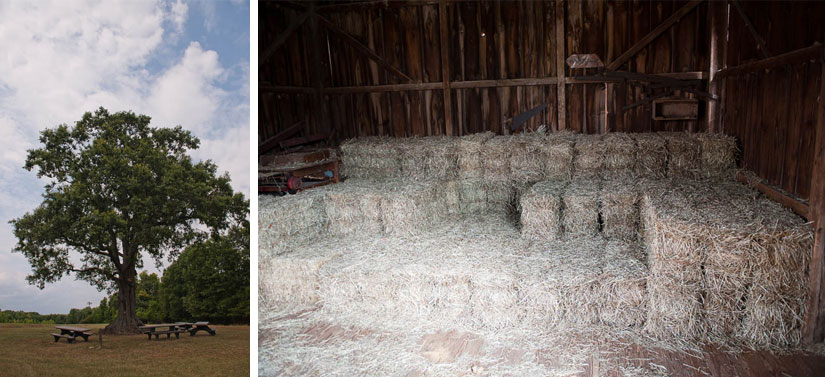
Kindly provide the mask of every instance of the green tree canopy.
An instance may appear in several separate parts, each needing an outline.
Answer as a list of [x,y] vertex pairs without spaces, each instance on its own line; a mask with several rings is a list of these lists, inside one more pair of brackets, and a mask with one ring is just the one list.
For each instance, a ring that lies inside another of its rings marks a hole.
[[41,288],[71,273],[101,290],[118,291],[118,316],[107,328],[107,332],[122,333],[136,332],[140,322],[136,316],[136,269],[143,266],[143,255],[149,255],[159,266],[165,257],[172,259],[186,246],[212,236],[219,236],[234,225],[247,226],[248,203],[240,193],[233,192],[228,174],[218,175],[216,165],[210,161],[193,162],[187,151],[198,148],[199,140],[181,127],[169,128],[150,128],[150,117],[129,112],[110,113],[101,107],[93,113],[87,113],[72,127],[64,124],[41,132],[41,148],[29,150],[24,168],[37,171],[37,176],[47,179],[42,203],[31,212],[11,221],[18,242],[13,250],[24,255],[33,267],[27,281]]
[[249,317],[249,274],[250,270],[249,235],[248,227],[235,229],[226,236],[218,236],[204,242],[199,242],[188,247],[173,264],[165,270],[161,284],[160,297],[161,305],[169,320],[208,320],[212,322],[227,323],[247,322]]

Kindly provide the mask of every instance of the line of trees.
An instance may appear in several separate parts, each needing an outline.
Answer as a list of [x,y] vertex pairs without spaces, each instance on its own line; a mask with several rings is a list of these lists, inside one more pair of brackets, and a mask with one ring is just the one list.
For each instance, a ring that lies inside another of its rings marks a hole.
[[[249,233],[248,228],[234,230],[227,235],[191,245],[165,270],[162,279],[156,274],[143,271],[137,276],[136,315],[145,323],[149,323],[203,320],[223,324],[249,323]],[[14,311],[10,310],[0,311],[0,323],[111,323],[118,315],[118,297],[115,293],[102,299],[98,306],[72,310],[67,314],[52,314],[44,315],[34,312]]]

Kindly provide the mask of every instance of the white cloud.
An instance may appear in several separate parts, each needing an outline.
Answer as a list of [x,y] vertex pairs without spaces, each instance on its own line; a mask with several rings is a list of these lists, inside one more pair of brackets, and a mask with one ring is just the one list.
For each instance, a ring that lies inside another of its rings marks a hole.
[[[69,308],[85,305],[86,300],[97,303],[103,295],[84,282],[75,282],[71,276],[41,291],[23,281],[30,268],[22,255],[10,253],[15,241],[8,221],[39,205],[43,183],[32,173],[22,169],[27,149],[38,146],[38,133],[45,128],[76,121],[86,112],[102,106],[112,111],[130,110],[151,116],[153,126],[184,126],[202,140],[201,148],[193,152],[194,158],[214,160],[221,172],[229,170],[235,189],[249,196],[249,121],[248,88],[227,90],[227,81],[237,79],[237,67],[223,67],[218,52],[206,49],[196,41],[181,46],[176,41],[185,37],[185,26],[189,11],[188,5],[180,0],[172,2],[83,0],[46,2],[0,1],[0,150],[0,298],[0,308],[66,312]],[[174,48],[173,60],[162,69],[151,63],[153,58]],[[215,24],[214,6],[200,5],[206,10],[205,25]],[[147,259],[144,267],[154,271],[154,263]],[[11,307],[31,301],[32,307]],[[65,300],[62,296],[77,296],[78,300]],[[248,81],[248,71],[243,71],[242,79]]]

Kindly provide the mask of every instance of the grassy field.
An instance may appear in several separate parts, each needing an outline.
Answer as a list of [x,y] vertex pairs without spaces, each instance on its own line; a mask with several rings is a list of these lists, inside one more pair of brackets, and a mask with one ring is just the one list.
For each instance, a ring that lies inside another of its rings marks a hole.
[[[148,341],[145,335],[119,336],[103,336],[103,349],[99,347],[97,334],[90,338],[88,343],[81,340],[70,345],[63,338],[57,344],[50,335],[55,329],[50,325],[0,324],[0,375],[5,376],[249,376],[249,326],[215,326],[218,335],[212,336],[200,331],[194,338],[185,333],[178,339],[167,340],[162,335],[160,341]],[[97,330],[106,325],[76,325]]]

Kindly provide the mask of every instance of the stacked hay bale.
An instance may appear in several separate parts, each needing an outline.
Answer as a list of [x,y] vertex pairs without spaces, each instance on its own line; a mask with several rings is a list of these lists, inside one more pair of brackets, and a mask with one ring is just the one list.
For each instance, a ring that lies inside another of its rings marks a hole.
[[701,154],[701,170],[702,176],[712,178],[732,178],[735,173],[737,149],[736,142],[734,137],[719,133],[698,133],[696,138],[700,146]]
[[341,144],[342,157],[342,167],[347,178],[359,178],[376,180],[391,179],[397,177],[401,174],[401,163],[399,159],[398,143],[397,139],[382,137],[364,137],[366,138],[350,139]]
[[482,178],[484,175],[484,166],[482,162],[482,153],[483,145],[490,139],[494,137],[493,132],[487,132],[458,137],[455,142],[457,171],[457,176],[462,179],[469,178]]
[[637,237],[639,226],[639,196],[635,183],[632,179],[626,178],[624,179],[607,179],[602,182],[600,194],[602,223],[602,231],[605,237],[612,239],[626,241],[634,241]]
[[600,179],[574,179],[566,186],[562,195],[562,219],[564,236],[568,239],[583,237],[593,237],[599,234],[600,229],[599,222],[599,195]]
[[312,239],[325,232],[327,224],[327,216],[324,207],[324,200],[327,189],[323,188],[301,192],[294,195],[288,195],[281,197],[266,195],[259,195],[259,246],[262,254],[281,254],[288,251],[288,245]]
[[673,133],[660,133],[665,140],[668,156],[668,165],[667,167],[668,177],[674,177],[697,178],[701,175],[701,157],[700,144],[692,134],[671,132]]
[[434,136],[421,138],[423,148],[426,149],[426,153],[425,166],[427,174],[427,179],[434,179],[439,180],[454,179],[457,174],[457,154],[456,147],[457,145],[456,138],[451,136]]
[[604,146],[604,158],[603,167],[601,175],[606,178],[618,178],[631,177],[635,174],[634,169],[637,163],[637,147],[635,142],[629,135],[622,133],[609,133],[602,136],[602,142]]
[[423,138],[414,137],[396,139],[395,142],[401,169],[400,177],[418,180],[428,178],[427,166],[427,162],[430,158],[430,152],[427,147],[427,144]]
[[[704,334],[704,325],[702,321],[702,303],[701,299],[703,247],[689,221],[680,221],[680,216],[689,216],[693,211],[694,202],[689,195],[699,185],[689,184],[693,181],[683,180],[675,185],[663,183],[651,184],[645,189],[642,206],[645,231],[645,241],[648,253],[648,264],[651,272],[647,283],[650,308],[644,330],[660,338],[677,337],[689,339],[700,339]],[[684,190],[676,189],[684,186]]]
[[546,159],[544,165],[545,169],[544,173],[545,179],[554,180],[569,180],[572,175],[573,162],[574,154],[575,134],[568,132],[560,132],[548,134],[543,145],[543,153]]
[[514,143],[512,137],[508,136],[496,136],[486,141],[481,151],[481,155],[484,172],[483,176],[486,181],[509,181],[511,176],[510,163],[511,154],[514,147]]
[[577,135],[574,148],[575,152],[573,174],[573,178],[597,178],[601,176],[602,171],[605,158],[605,143],[599,136],[587,135]]
[[599,319],[601,323],[611,326],[622,328],[642,328],[646,321],[648,310],[648,303],[647,286],[648,270],[641,257],[638,246],[616,241],[608,241],[605,247],[602,269],[599,279],[599,292],[600,300],[603,304],[599,311]]
[[561,195],[565,187],[565,183],[552,180],[546,180],[533,185],[527,193],[521,197],[520,204],[521,213],[520,220],[522,228],[522,236],[530,239],[543,240],[553,240],[561,238]]
[[667,167],[668,151],[666,145],[665,139],[659,135],[654,133],[640,133],[632,135],[637,147],[636,176],[644,178],[662,178],[666,177]]
[[325,209],[328,220],[328,229],[330,233],[335,235],[372,234],[379,233],[383,230],[381,212],[382,192],[372,181],[350,179],[345,182],[331,186],[326,190]]
[[515,135],[510,138],[511,151],[510,162],[510,177],[516,182],[522,183],[539,181],[543,179],[545,175],[547,158],[545,154],[546,150],[546,139],[544,133],[534,132],[525,132],[520,134]]
[[383,187],[385,193],[381,199],[381,220],[385,233],[397,236],[415,235],[435,225],[436,222],[444,218],[446,211],[444,211],[443,199],[437,195],[436,182],[430,181],[417,181],[397,180],[389,183]]

